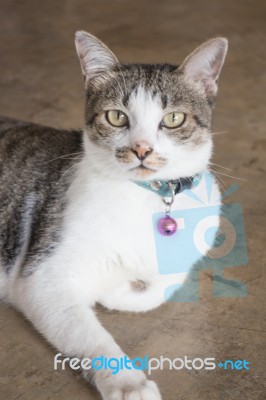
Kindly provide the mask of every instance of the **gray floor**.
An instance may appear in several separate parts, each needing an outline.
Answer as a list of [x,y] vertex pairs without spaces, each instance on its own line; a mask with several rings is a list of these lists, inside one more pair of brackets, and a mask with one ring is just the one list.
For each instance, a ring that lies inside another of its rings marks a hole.
[[[229,268],[225,272],[226,278],[240,280],[248,286],[248,296],[243,298],[217,298],[212,295],[212,271],[200,271],[200,301],[192,303],[169,303],[157,310],[143,315],[108,313],[99,309],[100,318],[128,354],[176,357],[215,357],[220,360],[229,359],[245,359],[251,362],[251,371],[223,371],[195,372],[155,371],[152,376],[159,384],[164,400],[189,400],[244,399],[261,400],[266,398],[265,379],[265,340],[266,336],[265,289],[265,241],[266,209],[265,204],[266,138],[265,97],[266,87],[266,4],[264,0],[189,0],[147,0],[143,1],[115,0],[56,0],[37,1],[0,0],[0,114],[59,127],[71,128],[82,126],[83,108],[83,91],[81,74],[73,43],[73,33],[81,28],[96,34],[110,45],[122,61],[159,62],[164,61],[178,63],[193,48],[209,37],[223,35],[229,37],[230,49],[220,82],[220,89],[214,123],[214,132],[224,132],[215,136],[214,162],[232,169],[231,175],[246,179],[237,181],[240,189],[228,200],[241,203],[243,207],[249,254],[249,265]],[[98,395],[83,382],[81,378],[70,371],[58,372],[53,371],[53,350],[39,335],[24,318],[15,311],[2,305],[0,309],[0,398],[10,400],[31,400],[66,399],[73,400],[98,399]],[[219,175],[227,186],[236,180]]]

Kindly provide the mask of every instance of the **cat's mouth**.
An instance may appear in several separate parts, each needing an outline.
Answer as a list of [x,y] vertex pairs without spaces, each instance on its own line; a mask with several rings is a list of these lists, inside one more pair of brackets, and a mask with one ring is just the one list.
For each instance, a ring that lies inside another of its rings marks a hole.
[[142,164],[140,164],[140,165],[129,170],[132,171],[143,171],[158,172],[154,169],[149,168]]
[[131,172],[135,172],[138,177],[145,178],[147,176],[151,175],[153,173],[158,172],[154,169],[149,168],[142,164],[141,164],[136,167],[130,169],[129,171]]

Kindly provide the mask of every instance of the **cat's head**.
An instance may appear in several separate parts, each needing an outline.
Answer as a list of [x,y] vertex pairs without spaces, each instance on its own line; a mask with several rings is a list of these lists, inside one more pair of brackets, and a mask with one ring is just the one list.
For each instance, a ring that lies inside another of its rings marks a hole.
[[149,180],[154,179],[173,179],[194,175],[206,169],[210,160],[212,149],[211,119],[217,88],[217,82],[227,51],[227,40],[223,38],[215,38],[204,43],[185,59],[179,67],[166,64],[121,64],[109,49],[93,35],[81,31],[76,33],[76,46],[85,82],[86,96],[86,125],[85,146],[91,157],[99,163],[103,172],[129,179]]

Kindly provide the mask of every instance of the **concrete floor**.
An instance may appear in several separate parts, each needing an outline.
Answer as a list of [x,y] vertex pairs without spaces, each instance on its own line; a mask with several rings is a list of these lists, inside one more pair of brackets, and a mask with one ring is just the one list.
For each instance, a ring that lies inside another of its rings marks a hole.
[[[228,268],[225,273],[226,278],[239,280],[247,284],[248,296],[243,298],[217,298],[212,295],[212,271],[200,271],[200,301],[187,303],[168,303],[158,310],[142,315],[111,313],[99,310],[100,319],[130,356],[144,355],[173,357],[215,357],[219,360],[230,359],[245,359],[251,362],[251,371],[156,371],[151,375],[159,384],[164,400],[199,400],[242,399],[261,400],[266,398],[265,378],[266,334],[265,290],[265,263],[266,187],[265,182],[266,160],[266,119],[265,115],[266,87],[266,4],[264,0],[144,0],[125,1],[119,0],[49,0],[38,2],[31,0],[0,0],[0,114],[58,127],[70,128],[82,126],[83,108],[83,91],[81,74],[73,43],[74,31],[84,29],[95,34],[108,43],[122,61],[159,62],[165,61],[177,63],[196,46],[209,37],[223,35],[229,37],[230,49],[220,82],[220,89],[214,123],[214,132],[224,132],[215,136],[214,162],[232,169],[232,175],[246,179],[238,181],[239,191],[228,200],[241,203],[243,207],[249,254],[249,265]],[[20,314],[1,304],[0,314],[0,398],[8,400],[32,400],[65,399],[72,400],[99,399],[98,395],[71,371],[57,372],[53,370],[54,351]],[[236,180],[221,176],[227,186]]]

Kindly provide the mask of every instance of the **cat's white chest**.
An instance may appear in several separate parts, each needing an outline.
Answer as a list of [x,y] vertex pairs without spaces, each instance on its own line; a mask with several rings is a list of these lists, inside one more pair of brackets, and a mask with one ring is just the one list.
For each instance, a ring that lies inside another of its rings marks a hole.
[[[106,290],[126,280],[133,280],[140,279],[146,281],[151,281],[162,277],[158,264],[155,234],[152,219],[154,213],[161,212],[163,218],[165,209],[161,198],[156,194],[138,186],[132,182],[106,181],[92,180],[87,185],[78,180],[73,184],[69,193],[69,204],[66,210],[62,245],[59,251],[59,255],[64,261],[67,271],[72,273],[81,282],[94,281],[93,291]],[[191,209],[194,214],[198,205],[195,200],[181,193],[176,196],[172,210],[186,210]],[[196,190],[198,196],[204,199],[205,191],[205,185],[202,181]],[[219,190],[216,183],[213,187],[213,198],[219,199]],[[176,254],[178,258],[178,233],[177,231]],[[183,261],[177,258],[177,264]],[[87,286],[83,284],[85,292]]]
[[66,212],[66,220],[65,225],[68,247],[76,249],[75,253],[80,255],[82,259],[86,258],[96,263],[98,268],[109,270],[121,270],[126,271],[130,274],[139,276],[157,272],[156,255],[152,222],[153,213],[165,210],[160,197],[141,188],[130,182],[111,182],[110,184],[96,181],[90,184],[86,193],[81,194],[75,203],[70,203],[69,207]]

